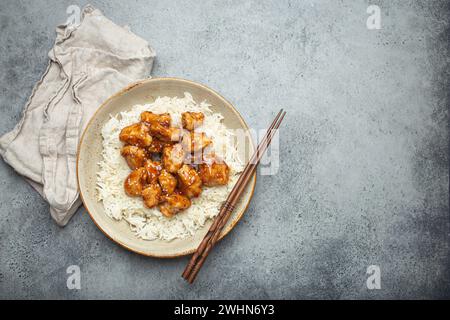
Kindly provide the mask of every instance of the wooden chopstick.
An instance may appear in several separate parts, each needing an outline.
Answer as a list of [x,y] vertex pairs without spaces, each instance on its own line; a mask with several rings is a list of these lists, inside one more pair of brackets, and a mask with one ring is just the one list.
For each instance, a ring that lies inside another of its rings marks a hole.
[[286,113],[281,110],[278,114],[267,131],[264,137],[258,146],[255,152],[242,173],[214,221],[208,232],[192,257],[185,269],[182,275],[189,283],[193,283],[197,274],[200,270],[209,253],[219,239],[220,234],[232,213],[236,204],[248,183],[263,155],[280,125]]
[[[261,152],[260,148],[262,144],[260,144],[257,149],[254,153],[246,166],[243,171],[231,192],[214,221],[207,233],[186,267],[182,275],[184,278],[188,279],[188,277],[195,265],[199,257],[203,252],[212,236],[219,225],[226,212],[227,208],[225,204],[230,202],[228,201],[234,197],[237,192],[237,188],[236,186],[240,185],[249,173],[252,165],[256,164],[257,155]],[[277,121],[282,113],[283,109],[277,114],[275,119],[267,131],[261,142],[267,139],[270,132],[275,126]]]
[[[243,171],[227,199],[212,224],[208,232],[195,252],[190,260],[183,273],[182,276],[187,280],[199,257],[204,251],[207,245],[211,238],[214,234],[222,220],[229,206],[226,206],[230,199],[234,198],[237,192],[237,188],[236,186],[240,185],[249,173],[251,168],[256,162],[257,156],[260,152],[261,143],[260,143]],[[267,131],[261,142],[267,139],[270,132],[274,127],[279,118],[282,113],[283,109],[281,109]]]
[[225,206],[227,208],[224,213],[224,217],[220,221],[220,223],[218,227],[215,231],[202,254],[200,256],[198,260],[187,279],[189,283],[193,283],[195,278],[211,250],[218,240],[221,232],[228,220],[231,215],[235,205],[255,170],[257,165],[262,157],[264,153],[271,141],[275,133],[284,117],[285,113],[283,113],[274,130],[270,130],[269,136],[266,140],[261,143],[262,147],[257,149],[262,152],[258,152],[257,161],[253,164],[251,164],[250,171],[242,183],[239,184],[237,189],[236,196],[230,200],[229,204]]

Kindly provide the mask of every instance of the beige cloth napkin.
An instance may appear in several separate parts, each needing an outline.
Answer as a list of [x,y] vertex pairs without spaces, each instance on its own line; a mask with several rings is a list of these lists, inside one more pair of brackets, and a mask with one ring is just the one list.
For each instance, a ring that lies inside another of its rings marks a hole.
[[27,103],[21,120],[12,131],[0,137],[0,153],[5,161],[27,180],[49,203],[51,216],[59,225],[64,226],[80,205],[76,174],[76,156],[78,143],[83,130],[90,118],[104,100],[131,82],[148,77],[152,68],[155,53],[146,41],[136,36],[127,29],[118,26],[103,16],[101,12],[91,6],[83,8],[79,26],[65,25],[56,28],[57,35],[55,44],[49,53],[49,64],[41,79],[36,85]]

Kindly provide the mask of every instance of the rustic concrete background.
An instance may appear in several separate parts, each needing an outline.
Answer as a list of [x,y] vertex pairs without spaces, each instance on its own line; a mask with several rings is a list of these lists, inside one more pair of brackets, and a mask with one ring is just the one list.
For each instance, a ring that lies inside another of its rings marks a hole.
[[[260,176],[253,200],[244,218],[230,235],[217,247],[194,286],[188,285],[179,277],[188,259],[162,260],[146,258],[124,250],[109,240],[98,230],[84,210],[80,210],[65,229],[58,228],[50,218],[47,205],[30,186],[7,165],[0,160],[0,298],[217,298],[450,298],[448,151],[449,2],[445,1],[159,1],[90,1],[116,23],[130,26],[133,31],[149,41],[158,54],[153,75],[183,77],[204,83],[220,92],[236,105],[250,125],[257,128],[265,126],[281,106],[288,110],[288,115],[281,132],[281,168],[277,176]],[[4,1],[0,1],[0,134],[8,132],[18,121],[27,98],[46,66],[46,56],[53,43],[55,26],[66,20],[66,8],[72,4],[83,6],[85,1]],[[381,5],[382,29],[369,31],[366,27],[368,4]],[[80,265],[82,290],[66,289],[66,268],[72,264]],[[367,290],[366,269],[372,263],[381,267],[381,290]]]

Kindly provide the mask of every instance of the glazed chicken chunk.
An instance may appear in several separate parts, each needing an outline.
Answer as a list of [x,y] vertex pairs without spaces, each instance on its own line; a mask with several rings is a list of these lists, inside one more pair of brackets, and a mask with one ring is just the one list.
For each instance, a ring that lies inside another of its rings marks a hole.
[[219,161],[215,160],[212,162],[207,162],[199,165],[199,174],[204,185],[209,186],[226,185],[229,180],[229,170],[230,172],[228,165],[223,161]]
[[180,184],[180,189],[187,197],[191,198],[199,196],[201,192],[202,181],[196,170],[185,164],[177,172]]
[[158,183],[154,183],[144,187],[146,188],[142,190],[142,195],[144,203],[148,208],[150,208],[154,207],[159,204],[161,195],[162,193],[161,188]]
[[141,196],[143,187],[146,183],[147,174],[147,170],[145,168],[141,167],[131,172],[125,180],[124,185],[125,192],[130,196],[134,197],[135,196]]
[[175,173],[180,169],[183,164],[185,153],[181,144],[174,144],[176,145],[172,145],[164,147],[162,155],[162,162],[164,167],[167,171],[171,173]]
[[140,117],[142,122],[149,123],[147,124],[152,124],[157,123],[164,127],[170,127],[171,123],[171,117],[169,113],[159,114],[157,114],[147,111],[143,112],[142,112]]
[[152,141],[152,138],[149,133],[149,128],[145,124],[141,123],[137,123],[123,128],[120,133],[119,138],[124,143],[141,147],[149,147]]
[[190,207],[191,203],[190,199],[188,197],[178,194],[175,193],[170,195],[162,197],[163,203],[159,205],[159,209],[164,216],[168,217],[172,217],[179,212],[179,211],[184,210]]
[[125,159],[129,167],[133,170],[143,166],[147,158],[147,155],[144,149],[140,148],[136,146],[126,145],[128,146],[124,146],[121,150],[121,154]]
[[182,125],[184,129],[191,131],[198,127],[202,125],[205,117],[203,113],[199,112],[184,112],[181,119],[182,121]]
[[207,135],[203,132],[190,132],[183,135],[182,143],[184,150],[189,153],[195,153],[199,152],[212,143],[212,140],[206,136]]
[[146,160],[144,166],[145,169],[147,174],[146,181],[149,184],[155,183],[158,181],[158,177],[162,169],[161,163],[158,161]]
[[163,148],[166,144],[166,143],[154,137],[153,137],[151,145],[147,148],[147,151],[151,153],[161,153],[163,149]]
[[151,135],[156,137],[160,140],[164,141],[165,142],[176,142],[180,140],[182,133],[181,129],[174,127],[167,127],[160,124],[161,123],[153,122],[155,123],[151,123],[149,127]]
[[170,173],[167,170],[163,169],[160,174],[158,178],[159,183],[161,187],[163,194],[168,195],[172,194],[174,192],[177,185],[177,179]]

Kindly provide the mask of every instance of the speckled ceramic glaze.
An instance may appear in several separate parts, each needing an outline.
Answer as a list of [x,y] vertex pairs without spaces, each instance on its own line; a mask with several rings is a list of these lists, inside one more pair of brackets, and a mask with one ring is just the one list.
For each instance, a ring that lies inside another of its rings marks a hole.
[[[148,256],[170,258],[184,255],[194,252],[210,226],[211,220],[192,237],[184,239],[177,239],[169,242],[158,240],[153,241],[141,240],[133,234],[126,222],[122,221],[118,222],[110,218],[105,214],[102,202],[96,201],[96,173],[99,169],[98,164],[101,160],[102,141],[101,129],[111,116],[130,109],[137,104],[145,104],[153,102],[158,96],[183,97],[185,92],[191,93],[195,101],[199,102],[205,100],[212,105],[211,109],[216,112],[220,112],[224,117],[224,123],[228,128],[237,129],[249,129],[243,119],[233,106],[216,92],[202,85],[188,80],[169,78],[156,78],[137,82],[125,88],[108,99],[98,110],[87,125],[80,142],[78,151],[77,168],[78,181],[81,197],[86,208],[96,225],[112,240],[131,251]],[[257,176],[253,176],[230,219],[222,232],[221,237],[225,236],[232,229],[242,216],[252,197]],[[254,148],[250,135],[248,133],[244,143],[238,145],[239,154],[247,161],[253,152]]]

